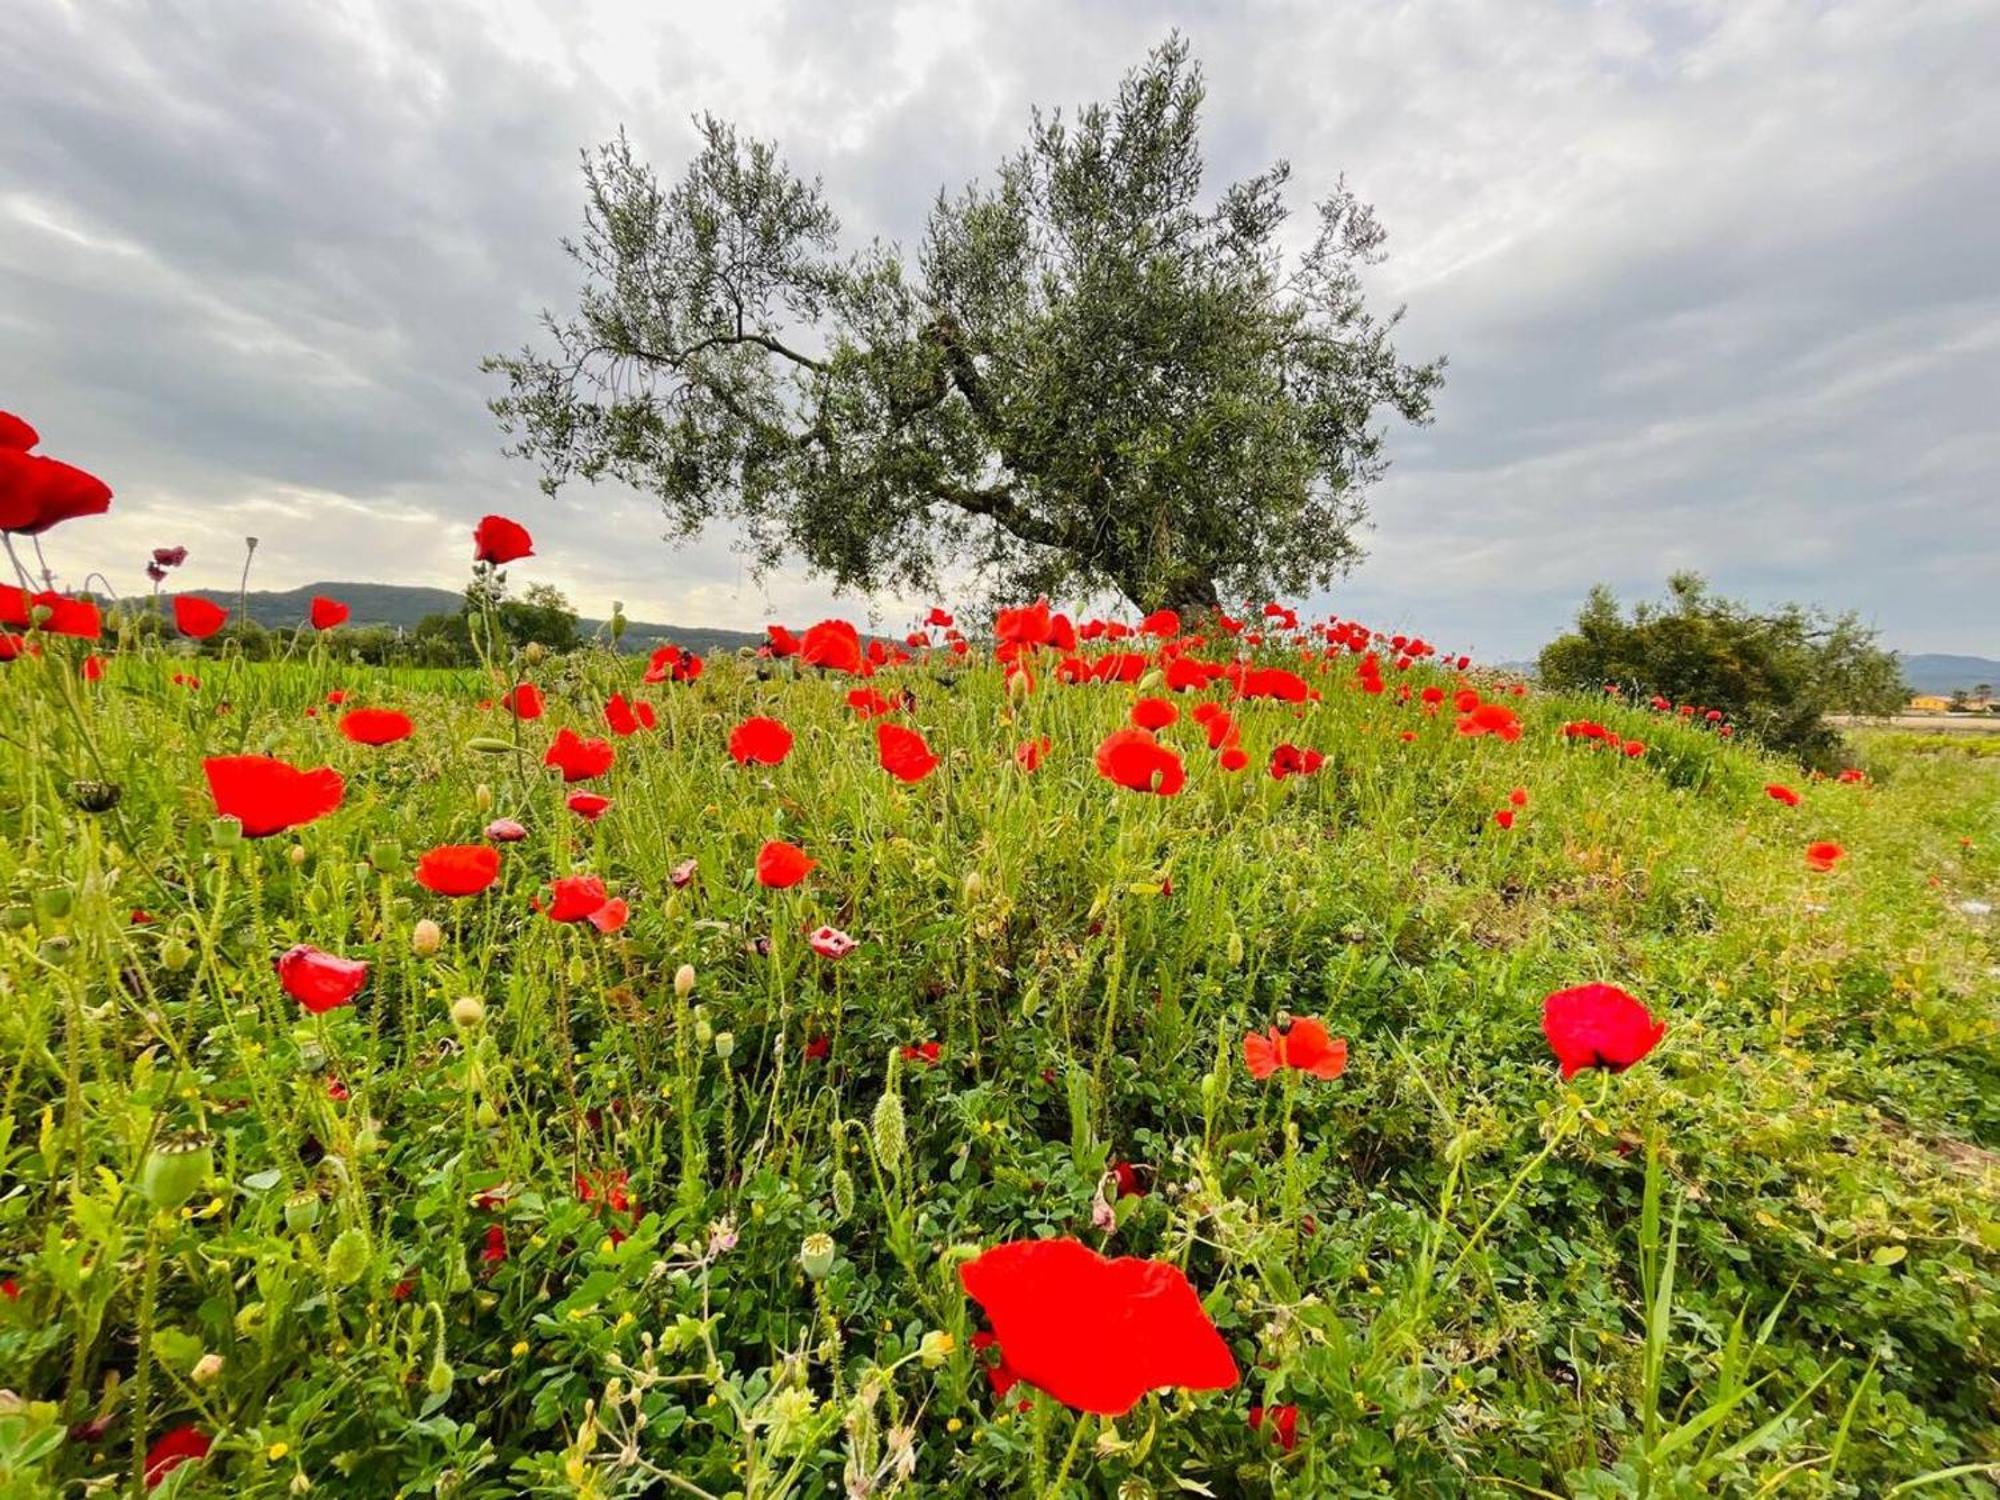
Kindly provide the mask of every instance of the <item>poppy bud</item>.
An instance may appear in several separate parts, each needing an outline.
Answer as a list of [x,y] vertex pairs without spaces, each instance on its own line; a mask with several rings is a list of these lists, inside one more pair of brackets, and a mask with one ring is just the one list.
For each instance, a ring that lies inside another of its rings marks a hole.
[[454,1381],[454,1372],[451,1366],[441,1359],[434,1359],[426,1376],[426,1391],[434,1398],[444,1398],[450,1394]]
[[499,755],[512,753],[515,747],[508,739],[491,736],[474,736],[465,741],[466,748],[479,753]]
[[713,1045],[716,1056],[725,1062],[732,1056],[734,1048],[734,1039],[733,1032],[727,1031],[714,1033],[713,1040]]
[[491,810],[493,803],[493,793],[491,787],[485,783],[479,783],[475,789],[475,802],[479,811],[483,814]]
[[210,826],[210,840],[213,847],[220,850],[234,849],[241,844],[243,836],[242,822],[232,815],[223,815],[214,819]]
[[1032,690],[1032,684],[1026,672],[1012,672],[1008,677],[1006,687],[1007,695],[1010,699],[1017,700],[1025,699]]
[[319,1195],[309,1188],[290,1195],[284,1205],[283,1215],[287,1230],[295,1234],[304,1233],[315,1227],[320,1216],[321,1202]]
[[470,1029],[479,1026],[484,1019],[485,1011],[482,1001],[475,997],[467,996],[458,999],[451,1006],[450,1017],[454,1026],[462,1030]]
[[288,857],[293,867],[301,867],[306,862],[307,852],[303,845],[294,843],[288,850]]
[[218,1379],[224,1367],[224,1358],[218,1354],[211,1352],[202,1355],[196,1362],[190,1372],[190,1378],[196,1385],[208,1385]]
[[838,1220],[844,1222],[852,1217],[855,1207],[855,1190],[853,1178],[845,1169],[836,1167],[832,1177],[832,1196],[835,1213]]
[[378,872],[391,873],[402,863],[403,850],[399,841],[392,839],[379,839],[369,846],[369,862]]
[[141,1167],[139,1189],[155,1208],[168,1211],[180,1208],[202,1188],[213,1173],[213,1149],[208,1137],[198,1132],[189,1132],[166,1138],[152,1148]]
[[497,1125],[500,1119],[499,1112],[490,1100],[482,1098],[475,1112],[476,1123],[482,1128],[489,1129]]
[[977,870],[967,872],[962,882],[962,890],[966,900],[975,901],[982,895],[984,887],[983,878]]
[[676,971],[673,982],[675,994],[684,1001],[693,993],[696,985],[696,971],[692,965],[683,963]]
[[1244,957],[1244,944],[1239,932],[1231,930],[1226,946],[1226,957],[1229,968],[1241,967]]
[[571,959],[568,968],[568,980],[574,986],[581,986],[586,982],[589,973],[588,966],[581,954],[574,954]]
[[329,1279],[339,1286],[353,1286],[366,1273],[372,1250],[367,1231],[357,1225],[343,1230],[333,1241],[326,1259],[326,1269]]
[[821,1232],[807,1235],[802,1242],[799,1254],[800,1267],[809,1279],[820,1280],[830,1273],[836,1258],[836,1247],[831,1235]]
[[1137,685],[1138,689],[1142,694],[1158,690],[1165,685],[1164,675],[1157,669],[1153,669],[1144,674],[1140,679]]
[[614,643],[620,640],[626,631],[628,622],[622,611],[622,603],[614,601],[613,610],[609,623],[610,635]]
[[694,1016],[694,1036],[698,1045],[705,1047],[710,1044],[714,1036],[713,1028],[703,1009],[697,1006]]
[[170,972],[179,973],[192,959],[192,951],[184,941],[176,938],[163,945],[160,956],[162,965]]
[[69,791],[72,802],[82,811],[93,814],[103,814],[117,806],[122,796],[122,787],[116,783],[93,780],[77,780],[70,783]]
[[17,931],[32,925],[34,918],[34,911],[29,906],[14,906],[6,909],[5,913],[0,915],[0,925],[4,925],[9,930]]
[[37,890],[33,896],[33,904],[38,920],[44,924],[58,921],[68,916],[72,907],[71,893],[65,888],[49,886]]
[[59,967],[66,964],[73,950],[73,945],[70,937],[58,935],[48,938],[39,945],[38,954],[42,961],[50,965]]
[[433,919],[423,918],[415,924],[411,932],[411,949],[418,957],[429,957],[435,955],[442,947],[443,935],[440,925]]

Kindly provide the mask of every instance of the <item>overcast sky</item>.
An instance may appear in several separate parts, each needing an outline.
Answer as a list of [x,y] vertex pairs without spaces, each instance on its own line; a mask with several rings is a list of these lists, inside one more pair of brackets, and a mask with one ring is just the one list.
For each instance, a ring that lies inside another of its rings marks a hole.
[[649,502],[604,488],[543,500],[527,465],[503,457],[478,359],[529,340],[540,308],[570,306],[577,281],[557,242],[580,222],[578,151],[623,127],[667,177],[694,147],[688,116],[705,108],[783,144],[796,168],[822,175],[852,244],[874,234],[911,244],[936,189],[985,173],[1021,139],[1030,106],[1100,98],[1172,26],[1187,32],[1206,71],[1211,182],[1290,158],[1299,208],[1342,172],[1390,230],[1378,297],[1407,304],[1403,353],[1452,361],[1432,428],[1391,432],[1392,475],[1374,491],[1370,559],[1324,604],[1495,658],[1524,657],[1563,625],[1592,581],[1648,596],[1674,567],[1698,567],[1731,594],[1858,608],[1903,650],[2000,650],[2000,0],[1875,0],[1843,6],[1736,0],[1634,6],[1506,0],[1142,3],[1138,0],[788,0],[720,5],[642,3],[8,0],[0,67],[0,404],[39,425],[46,450],[98,471],[118,492],[113,514],[52,532],[49,561],[71,582],[97,567],[128,588],[152,545],[188,544],[190,584],[233,584],[245,534],[261,537],[254,579],[271,588],[337,578],[459,586],[473,518],[500,509],[530,524],[542,555],[515,574],[557,582],[591,615],[621,598],[636,619],[746,626],[869,609],[795,573],[753,583],[721,534],[673,551]]

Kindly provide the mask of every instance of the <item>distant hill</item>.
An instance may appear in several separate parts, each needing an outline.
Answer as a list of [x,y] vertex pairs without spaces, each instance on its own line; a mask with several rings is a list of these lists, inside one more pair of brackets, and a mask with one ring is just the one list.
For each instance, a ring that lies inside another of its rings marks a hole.
[[1952,654],[1907,654],[1898,656],[1905,679],[1915,693],[1947,695],[1961,689],[1969,691],[1982,684],[2000,688],[2000,660]]
[[[321,582],[287,591],[251,591],[243,598],[246,611],[252,621],[268,628],[295,626],[305,620],[312,595],[326,595],[351,607],[350,625],[379,625],[412,630],[428,615],[458,612],[464,598],[460,592],[430,587],[341,582]],[[702,654],[733,651],[742,646],[763,644],[764,634],[703,627],[683,627],[629,620],[621,649],[640,651],[669,640]],[[211,600],[235,612],[239,596],[231,590],[193,589],[184,591]],[[595,631],[603,622],[584,618],[581,625],[586,634]]]

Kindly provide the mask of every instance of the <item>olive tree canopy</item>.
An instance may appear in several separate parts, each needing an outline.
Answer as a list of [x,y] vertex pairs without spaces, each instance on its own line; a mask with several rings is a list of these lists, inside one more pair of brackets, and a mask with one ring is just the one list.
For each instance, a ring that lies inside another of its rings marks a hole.
[[1369,312],[1360,273],[1381,257],[1384,235],[1371,210],[1338,182],[1289,257],[1280,249],[1290,168],[1282,162],[1205,200],[1198,125],[1204,84],[1178,35],[1125,78],[1114,102],[1033,117],[1028,143],[986,182],[937,198],[914,258],[880,242],[847,254],[819,183],[800,180],[773,147],[704,116],[699,151],[678,182],[664,187],[622,136],[585,160],[585,232],[566,246],[584,273],[575,314],[545,317],[548,346],[486,361],[509,382],[493,409],[551,490],[572,477],[616,479],[657,496],[677,537],[727,519],[760,570],[794,557],[845,586],[933,589],[948,568],[972,569],[1014,597],[1113,588],[1140,606],[1194,608],[1252,594],[1296,595],[1329,582],[1356,559],[1365,488],[1383,472],[1383,418],[1426,422],[1443,363],[1402,363],[1389,339],[1400,315]]

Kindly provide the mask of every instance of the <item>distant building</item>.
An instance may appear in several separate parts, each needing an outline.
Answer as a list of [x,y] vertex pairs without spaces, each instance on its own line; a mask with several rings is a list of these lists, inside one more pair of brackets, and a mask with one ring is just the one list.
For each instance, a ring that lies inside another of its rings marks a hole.
[[1947,711],[1951,705],[1948,697],[1936,695],[1915,695],[1909,702],[1907,711],[1913,713],[1934,713]]

